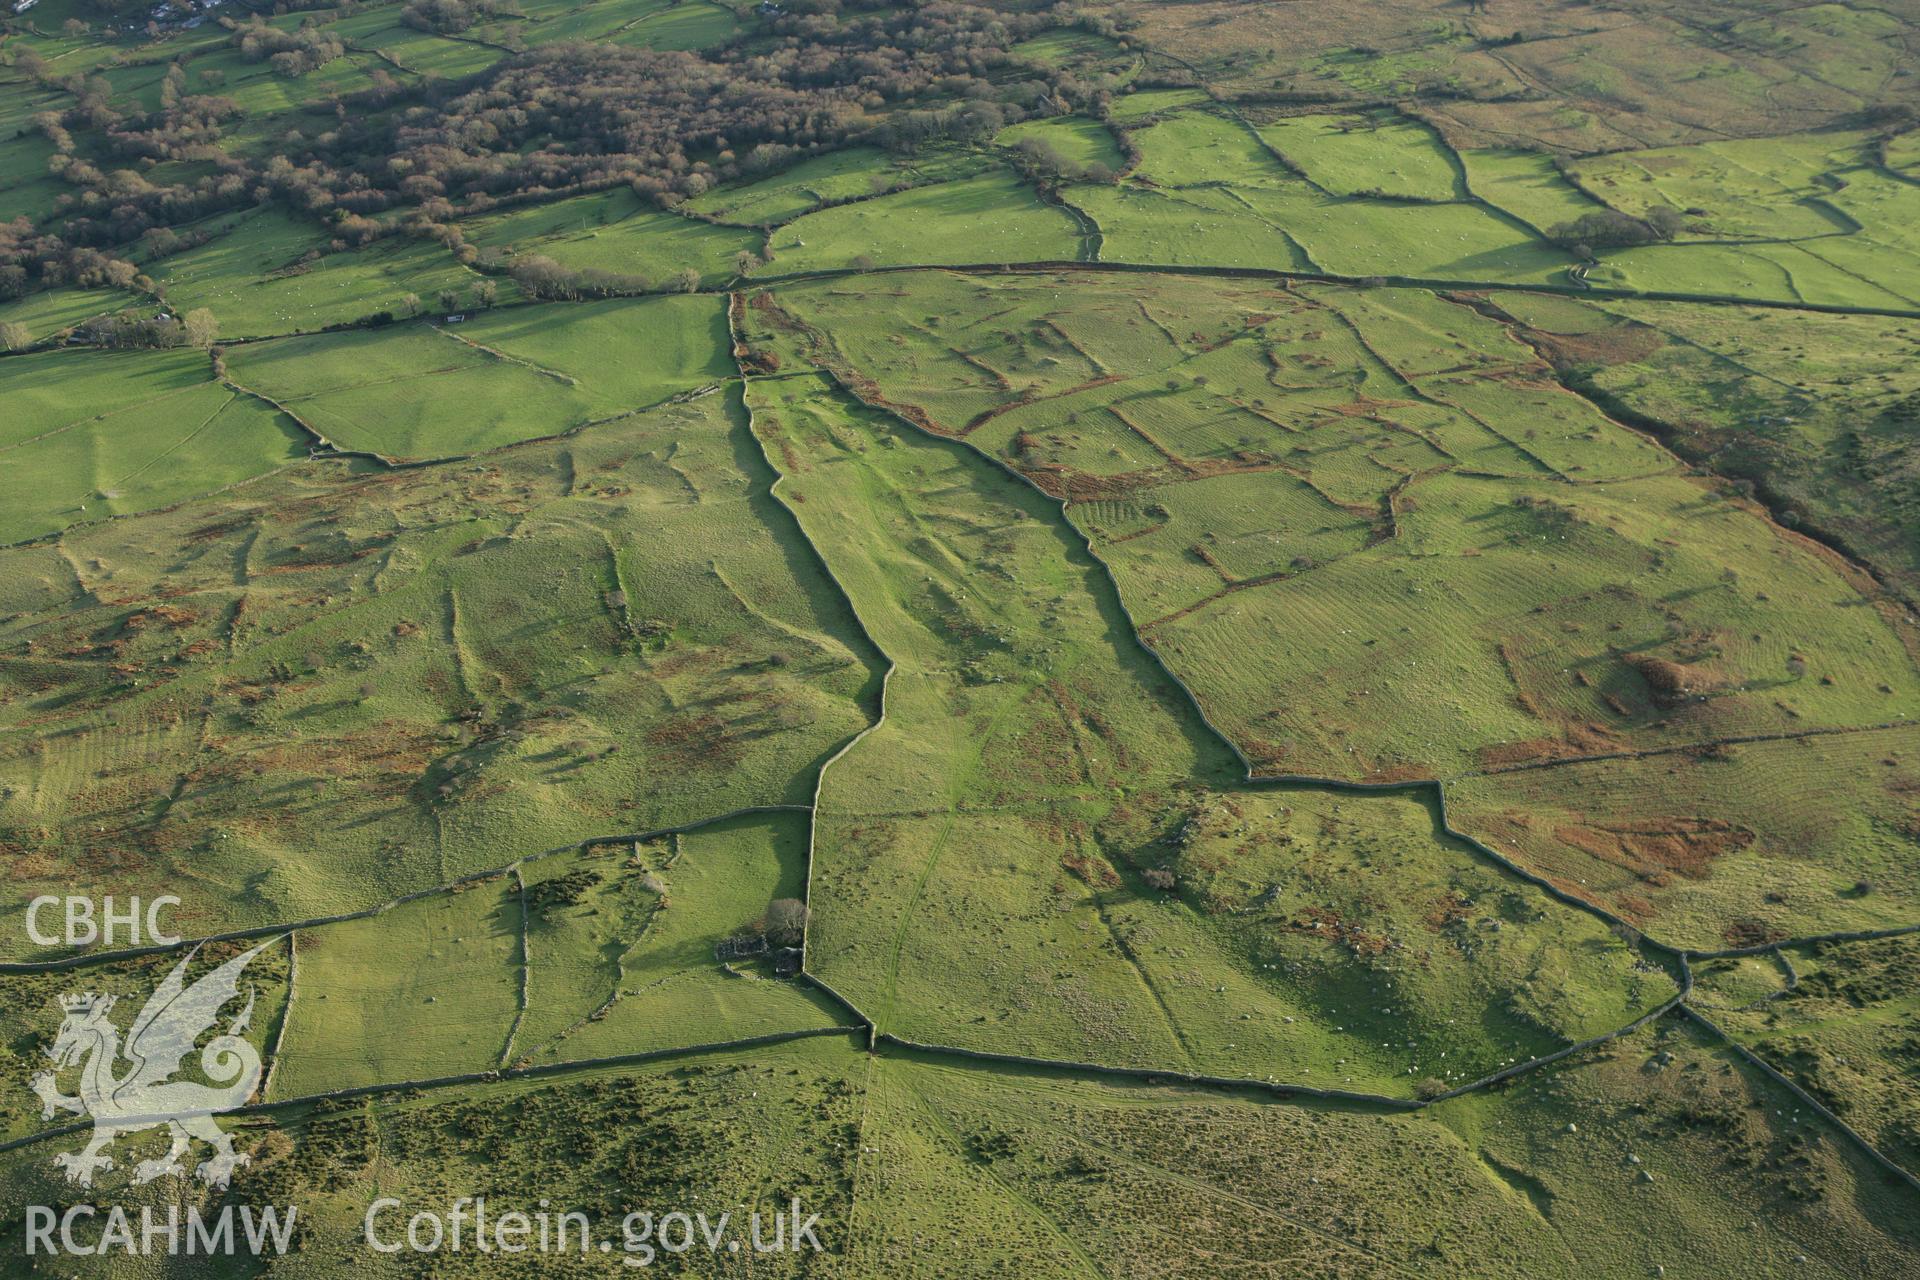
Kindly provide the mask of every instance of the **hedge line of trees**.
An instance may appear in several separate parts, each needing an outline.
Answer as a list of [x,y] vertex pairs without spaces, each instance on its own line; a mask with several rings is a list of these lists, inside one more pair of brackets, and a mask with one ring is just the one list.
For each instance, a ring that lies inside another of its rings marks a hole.
[[465,31],[477,23],[520,13],[517,7],[499,0],[409,0],[401,14],[402,21],[416,29],[444,34],[453,34]]

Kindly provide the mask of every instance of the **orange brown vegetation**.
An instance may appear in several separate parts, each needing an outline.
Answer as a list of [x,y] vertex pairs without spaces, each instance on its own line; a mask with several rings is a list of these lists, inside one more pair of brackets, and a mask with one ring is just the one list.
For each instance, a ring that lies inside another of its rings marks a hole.
[[1753,843],[1754,832],[1721,819],[1672,816],[1593,824],[1568,823],[1555,827],[1553,835],[1560,841],[1605,862],[1629,870],[1642,879],[1657,885],[1667,883],[1670,872],[1694,879],[1706,879],[1714,859],[1740,850]]
[[1609,366],[1635,363],[1646,359],[1666,344],[1665,336],[1651,326],[1637,323],[1627,323],[1584,334],[1556,334],[1532,328],[1518,327],[1519,335],[1537,350],[1558,371],[1581,366]]
[[1604,726],[1589,722],[1567,725],[1561,738],[1533,738],[1507,742],[1484,744],[1475,752],[1481,767],[1493,769],[1544,760],[1576,758],[1619,751],[1625,745],[1620,738]]

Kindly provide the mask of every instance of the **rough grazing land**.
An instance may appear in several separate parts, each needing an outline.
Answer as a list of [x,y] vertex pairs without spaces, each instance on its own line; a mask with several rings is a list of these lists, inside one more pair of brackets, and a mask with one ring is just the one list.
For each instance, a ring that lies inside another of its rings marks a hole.
[[[0,1214],[0,1273],[102,1277],[608,1275],[626,1213],[815,1214],[822,1253],[692,1247],[654,1260],[679,1274],[875,1277],[1906,1277],[1920,1270],[1920,374],[1920,24],[1898,6],[1630,0],[892,4],[889,0],[318,0],[281,9],[44,0],[0,22],[0,768],[0,1203],[298,1204],[293,1251],[275,1260],[27,1255],[22,1210]],[[29,1078],[80,1091],[61,995],[103,992],[119,1034],[177,965],[192,980],[256,946],[240,1003],[216,1012],[266,1068],[252,1099],[219,1122],[248,1157],[225,1194],[158,1176],[163,1130],[121,1138],[87,1190],[56,1166],[92,1122],[42,1111]],[[380,1196],[431,1209],[484,1195],[490,1216],[564,1206],[595,1226],[555,1252],[376,1252],[362,1222]],[[36,895],[177,896],[178,947],[40,944],[15,925]]]

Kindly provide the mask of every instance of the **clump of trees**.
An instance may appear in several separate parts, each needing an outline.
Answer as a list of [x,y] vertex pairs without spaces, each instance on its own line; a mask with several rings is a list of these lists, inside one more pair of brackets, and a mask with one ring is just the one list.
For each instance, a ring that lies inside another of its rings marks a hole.
[[[346,114],[338,126],[289,159],[277,182],[293,202],[311,207],[350,204],[362,216],[392,205],[444,199],[474,210],[494,201],[630,183],[651,199],[695,196],[717,182],[774,168],[820,150],[868,139],[906,150],[929,141],[983,137],[1050,96],[1050,86],[1017,78],[1028,69],[1009,48],[1058,21],[1047,14],[1006,14],[966,4],[934,3],[914,8],[848,3],[838,18],[793,11],[774,19],[772,40],[712,51],[657,51],[609,45],[551,45],[526,53],[415,107],[383,113]],[[931,96],[959,103],[951,108],[921,109],[908,105]]]
[[1610,208],[1595,210],[1573,220],[1556,224],[1547,230],[1550,239],[1587,257],[1593,249],[1640,246],[1669,240],[1686,226],[1686,215],[1668,206],[1656,206],[1638,218]]
[[[627,296],[655,292],[656,286],[650,278],[639,274],[567,267],[544,255],[526,254],[513,260],[509,272],[524,294],[537,299],[567,301]],[[699,273],[688,269],[675,278],[671,287],[689,293],[699,286]]]
[[218,337],[218,322],[211,310],[206,308],[197,308],[187,312],[181,320],[186,344],[202,348],[211,348]]
[[776,946],[799,946],[802,942],[809,917],[805,903],[797,899],[787,898],[773,901],[769,906],[764,920],[764,933],[769,943]]
[[514,5],[496,0],[411,0],[401,11],[402,22],[421,30],[446,34],[462,32],[479,22],[520,12]]
[[80,332],[94,345],[112,348],[164,348],[184,345],[186,340],[184,327],[175,317],[166,313],[148,314],[129,311],[97,318],[87,323]]
[[[68,91],[71,105],[32,120],[55,149],[48,167],[69,186],[50,219],[0,227],[0,299],[63,283],[145,288],[121,246],[155,235],[142,251],[161,254],[192,246],[191,233],[159,232],[258,205],[276,204],[329,227],[332,249],[353,248],[397,231],[442,241],[463,263],[478,259],[454,222],[498,205],[629,184],[641,196],[667,207],[725,180],[778,168],[825,149],[865,141],[908,151],[931,142],[977,139],[1035,111],[1050,113],[1093,102],[1104,92],[1014,55],[1012,46],[1049,28],[1077,21],[1071,11],[1011,12],[944,0],[905,6],[883,0],[797,0],[746,43],[703,51],[657,51],[596,44],[551,45],[515,56],[467,79],[406,86],[376,67],[367,88],[334,101],[331,121],[285,131],[269,156],[225,145],[224,130],[240,109],[207,74],[179,64],[164,71],[155,111],[118,98],[104,76],[65,75],[27,49],[15,57],[16,70]],[[344,53],[340,38],[321,25],[285,30],[254,18],[222,20],[242,58],[270,61],[281,74],[303,75]],[[572,272],[537,261],[515,266],[543,296],[593,296],[655,289],[662,283],[608,273]],[[509,12],[504,0],[409,0],[408,21],[438,29]],[[159,161],[197,161],[195,176],[165,183],[147,175]]]
[[[180,317],[161,307],[160,309],[129,309],[96,317],[75,329],[76,335],[90,344],[112,348],[166,348],[193,346],[210,350],[218,364],[219,352],[213,347],[218,337],[218,323],[210,309],[197,308]],[[16,351],[32,344],[31,336],[23,325],[6,326],[12,332],[0,332],[0,347]]]
[[1052,143],[1040,138],[1026,138],[1017,143],[1013,150],[1014,163],[1024,175],[1044,186],[1053,186],[1064,180],[1108,184],[1115,181],[1116,175],[1110,167],[1097,161],[1083,166],[1066,158]]
[[151,284],[134,263],[87,246],[74,246],[55,236],[36,231],[30,221],[23,217],[0,225],[0,299],[16,298],[41,287],[57,287],[69,284],[84,288],[147,288]]
[[343,55],[345,51],[344,43],[335,32],[315,26],[306,26],[290,31],[274,27],[257,15],[251,21],[236,24],[230,19],[222,19],[231,27],[231,42],[239,51],[243,59],[250,62],[268,60],[277,74],[292,77],[305,75]]
[[874,140],[891,151],[911,153],[938,142],[972,143],[990,137],[1022,113],[1011,114],[1003,105],[990,101],[969,101],[951,107],[907,110],[890,118],[873,131]]

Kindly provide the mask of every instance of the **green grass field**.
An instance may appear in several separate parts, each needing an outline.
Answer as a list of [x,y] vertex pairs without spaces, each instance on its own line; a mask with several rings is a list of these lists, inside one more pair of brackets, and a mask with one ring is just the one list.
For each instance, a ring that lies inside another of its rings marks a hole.
[[[194,498],[252,478],[306,455],[306,438],[287,416],[212,379],[202,352],[118,353],[69,352],[34,355],[0,365],[0,390],[16,413],[0,440],[0,543],[38,537],[71,525],[140,512]],[[98,388],[89,398],[90,416],[67,421],[74,386]]]
[[719,3],[701,3],[696,0],[671,5],[661,11],[648,14],[615,34],[614,39],[618,44],[665,51],[699,49],[725,44],[741,35],[746,28],[732,8]]
[[1286,227],[1261,217],[1234,193],[1207,189],[1167,192],[1131,186],[1115,187],[1080,185],[1068,188],[1063,195],[1098,225],[1102,234],[1100,260],[1108,262],[1214,267],[1242,266],[1274,270],[1312,270],[1316,266]]
[[1068,213],[1042,203],[1034,192],[1011,174],[992,174],[933,185],[814,212],[782,225],[768,240],[768,265],[756,274],[783,274],[924,262],[963,263],[1006,261],[1072,260],[1080,256],[1080,238]]
[[607,41],[623,35],[640,24],[650,21],[675,8],[664,0],[612,0],[612,3],[594,4],[543,5],[529,11],[523,38],[531,45],[568,41]]
[[717,284],[734,276],[737,255],[761,248],[761,237],[744,228],[721,226],[643,205],[629,189],[619,189],[482,216],[464,225],[471,243],[509,259],[522,255],[543,255],[571,269],[608,272],[643,280],[664,290],[681,271],[694,271],[707,285]]
[[1447,146],[1426,127],[1408,121],[1330,116],[1300,116],[1280,119],[1262,129],[1260,135],[1319,187],[1338,195],[1376,194],[1425,201],[1450,201],[1464,194],[1454,160]]
[[736,819],[652,842],[542,860],[527,867],[531,911],[528,1015],[520,1027],[511,1060],[534,1064],[615,1055],[848,1023],[846,1011],[811,988],[780,980],[767,955],[720,961],[715,948],[731,937],[752,933],[775,900],[805,898],[807,815],[781,814]]
[[[1916,693],[1898,611],[1874,607],[1858,575],[1767,523],[1752,506],[1679,475],[1670,457],[1529,370],[1531,354],[1483,317],[1416,291],[1295,290],[1292,299],[1248,289],[1225,321],[1217,288],[1107,286],[1134,295],[1153,356],[1132,355],[1130,380],[1066,363],[996,389],[1001,407],[981,403],[980,368],[1012,369],[1011,352],[1032,353],[1033,312],[1006,306],[1010,295],[1049,307],[1050,284],[984,286],[933,275],[921,287],[966,359],[904,365],[845,286],[790,291],[801,317],[836,335],[830,352],[882,396],[1008,463],[1057,495],[1112,569],[1135,626],[1260,772],[1351,779],[1447,778],[1517,764],[1881,725],[1912,715]],[[1770,851],[1801,846],[1812,797],[1766,801],[1768,769],[1718,773],[1733,786],[1724,803],[1689,793],[1638,830],[1596,791],[1593,831],[1536,821],[1522,859],[1578,894],[1599,897],[1659,935],[1700,945],[1762,910],[1795,871]],[[1640,788],[1689,757],[1655,756],[1640,765],[1566,766],[1459,780],[1454,825],[1514,852],[1506,813],[1526,806],[1478,799],[1508,786],[1571,787],[1565,806],[1584,805],[1582,779],[1629,767]],[[1817,889],[1785,932],[1892,922],[1906,898],[1895,888],[1863,913]],[[1797,751],[1846,778],[1857,738],[1843,734],[1731,751]],[[1822,860],[1842,879],[1847,868],[1898,861],[1907,841],[1894,836],[1873,859],[1849,839],[1835,839]],[[1620,865],[1605,882],[1567,869],[1571,849]],[[1088,331],[1117,332],[1110,312],[1087,308]],[[1074,343],[1076,323],[1056,309],[1045,321]],[[1518,566],[1544,555],[1554,575],[1536,579]],[[1331,328],[1343,345],[1313,350]]]
[[1920,294],[1920,244],[1910,232],[1920,195],[1912,183],[1871,163],[1874,143],[1854,131],[1620,153],[1583,161],[1570,171],[1585,190],[1635,218],[1659,208],[1681,219],[1674,244],[1604,252],[1588,279],[1609,287],[1739,298],[1767,298],[1829,306],[1913,309]]
[[755,180],[718,187],[688,201],[686,208],[730,222],[747,225],[779,224],[816,209],[822,202],[844,200],[871,194],[875,182],[891,181],[895,170],[882,153],[870,148],[848,148],[804,159],[788,168]]
[[1096,163],[1116,172],[1124,166],[1124,159],[1110,130],[1098,121],[1076,115],[1049,119],[1026,121],[1003,130],[993,139],[998,146],[1011,147],[1030,140],[1047,146],[1072,165],[1082,170]]
[[653,841],[600,846],[533,860],[511,873],[403,903],[372,917],[300,931],[296,999],[272,1096],[281,1100],[384,1082],[667,1050],[800,1029],[833,1027],[846,1014],[812,990],[779,980],[765,957],[724,964],[715,952],[722,940],[751,929],[775,900],[804,894],[806,829],[804,814],[746,818]]
[[0,323],[22,324],[33,341],[42,342],[95,317],[117,311],[133,301],[128,295],[106,290],[66,289],[30,294],[23,298],[0,305]]
[[0,497],[7,516],[0,520],[0,541],[36,537],[74,523],[127,515],[199,497],[245,481],[306,456],[307,438],[284,413],[211,382],[157,404],[139,405],[64,428],[0,452],[7,462]]
[[1403,122],[1363,131],[1331,117],[1295,117],[1261,129],[1208,112],[1188,111],[1168,116],[1131,134],[1142,155],[1136,180],[1117,187],[1074,186],[1065,195],[1101,228],[1103,260],[1147,264],[1234,266],[1338,274],[1542,282],[1563,280],[1572,260],[1519,218],[1470,201],[1447,147],[1424,126]]
[[0,221],[10,221],[23,217],[35,222],[57,212],[62,183],[45,172],[47,162],[56,152],[45,139],[23,136],[0,142],[0,171],[25,179],[12,185],[0,198]]
[[[1912,711],[1898,620],[1843,603],[1862,600],[1860,583],[1758,518],[1752,509],[1678,476],[1674,459],[1544,378],[1531,353],[1477,314],[1417,291],[1247,290],[1223,324],[1217,288],[1174,285],[1162,290],[1117,284],[1156,326],[1135,328],[1154,354],[1130,354],[1132,378],[1101,378],[1071,363],[961,420],[927,397],[934,420],[1070,499],[1069,516],[1102,501],[1164,511],[1150,535],[1120,513],[1109,557],[1137,624],[1249,754],[1279,772],[1358,777],[1379,773],[1444,777],[1482,759],[1512,759],[1540,749],[1541,729],[1565,741],[1698,741],[1731,734],[1879,723]],[[1001,299],[1017,289],[959,288],[932,274],[919,279],[947,316],[939,332],[953,340],[968,315],[990,315],[994,336],[968,331],[968,362],[902,365],[895,346],[863,325],[846,289],[810,288],[802,312],[831,327],[852,372],[875,379],[885,395],[915,405],[942,375],[980,388],[974,366],[1004,359],[987,344],[1025,341]],[[1341,709],[1280,689],[1292,683],[1271,667],[1236,660],[1285,616],[1314,622],[1287,630],[1303,671],[1356,665],[1331,685]],[[1225,476],[1282,471],[1298,521],[1223,518],[1209,495]],[[1691,710],[1655,705],[1635,662],[1705,662]],[[1432,716],[1366,717],[1359,693],[1432,701]],[[1535,592],[1509,564],[1545,543],[1560,575]],[[1808,600],[1828,599],[1859,627],[1822,616],[1817,672]],[[1603,612],[1614,625],[1586,642],[1579,638]],[[1193,552],[1175,545],[1183,510]],[[1645,608],[1637,640],[1620,623]],[[1597,665],[1584,672],[1565,667],[1579,653]],[[1114,331],[1096,307],[1086,327]],[[1027,285],[1043,303],[1052,284]]]
[[1572,221],[1603,207],[1567,182],[1555,168],[1550,158],[1538,152],[1501,148],[1473,148],[1458,153],[1465,168],[1469,188],[1478,197],[1520,219],[1542,233],[1559,224]]
[[181,312],[205,307],[213,312],[226,338],[305,333],[362,320],[380,312],[404,317],[411,294],[417,308],[436,309],[441,293],[451,290],[460,309],[473,305],[480,276],[464,269],[440,245],[394,237],[364,249],[333,252],[324,231],[271,212],[259,212],[218,224],[212,241],[155,263],[153,273],[168,302]]
[[1891,137],[1885,143],[1884,158],[1889,167],[1912,177],[1920,166],[1920,131],[1908,130]]
[[575,42],[602,43],[662,50],[695,49],[724,44],[742,33],[747,27],[730,7],[701,0],[616,0],[612,3],[586,4],[565,0],[560,3],[530,5],[475,28],[488,39],[504,41],[520,40],[530,46]]
[[[791,503],[895,669],[882,724],[830,770],[820,804],[811,964],[885,1027],[912,1039],[1114,1063],[1327,1082],[1328,1086],[1407,1094],[1421,1078],[1457,1084],[1627,1020],[1672,992],[1664,977],[1627,980],[1632,956],[1590,918],[1529,904],[1526,887],[1478,864],[1464,846],[1434,839],[1434,815],[1417,802],[1220,792],[1226,762],[1174,688],[1130,644],[1114,652],[1096,615],[1074,614],[1046,574],[1092,570],[1062,536],[1045,496],[989,472],[960,447],[913,439],[803,381],[783,380],[753,406],[764,439],[786,475],[777,492]],[[937,538],[874,539],[850,513],[901,510],[888,524],[909,527],[899,494],[952,494]],[[955,982],[972,937],[989,931],[1010,956],[958,1005],[999,1010],[970,1024],[957,1017]],[[909,776],[940,778],[946,811],[898,812]],[[1059,647],[1029,654],[1017,647],[1022,612],[1045,617]],[[1506,1022],[1469,1015],[1462,992],[1505,988]],[[1403,1002],[1434,1013],[1413,1040],[1377,1041],[1385,1027],[1407,1028]],[[1083,1021],[1097,1008],[1135,1009],[1092,1042]],[[989,573],[1021,590],[968,583],[983,539]],[[1398,907],[1362,887],[1373,874],[1402,886]],[[1354,857],[1354,871],[1301,879],[1301,868]],[[1180,892],[1162,898],[1143,877],[1170,870]],[[1421,958],[1414,980],[1390,959],[1404,947]],[[1002,984],[1017,979],[1050,992],[1037,1002]],[[1020,954],[1050,955],[1048,970],[1019,965]],[[1507,933],[1490,921],[1511,901]],[[939,731],[978,724],[970,739]]]
[[[1895,7],[1467,4],[988,6],[732,0],[368,0],[248,9],[41,0],[0,24],[0,912],[42,896],[171,897],[180,947],[137,954],[0,933],[0,1273],[110,1280],[601,1275],[646,1263],[700,1277],[1901,1279],[1920,1257],[1920,967],[1920,149],[1909,70],[1920,19]],[[150,992],[259,945],[242,994],[209,1015],[269,1061],[263,1098],[216,1121],[246,1157],[227,1189],[155,1170],[164,1130],[119,1134],[90,1188],[65,1175],[141,1048],[53,1076],[78,1102],[49,1117],[38,1099],[75,991],[108,992],[123,1043]],[[285,1257],[28,1250],[38,1205],[143,1208],[298,1205]],[[484,1197],[488,1216],[578,1211],[592,1223],[559,1250],[376,1250],[366,1232]],[[731,1216],[734,1238],[630,1252],[623,1216]],[[822,1252],[756,1249],[745,1216],[817,1213]]]
[[1447,280],[1503,280],[1533,283],[1562,282],[1569,261],[1563,252],[1534,238],[1528,230],[1473,203],[1429,205],[1377,200],[1348,201],[1311,195],[1297,189],[1266,191],[1252,187],[1240,193],[1260,218],[1282,227],[1297,239],[1319,271],[1354,277],[1386,275]]
[[1130,55],[1110,38],[1082,30],[1066,30],[1050,32],[1015,45],[1012,52],[1049,64],[1076,68],[1096,67],[1116,73],[1123,81],[1139,68],[1139,55]]
[[327,444],[399,460],[446,457],[562,433],[589,420],[592,411],[577,382],[472,346],[452,331],[417,323],[393,338],[367,331],[286,340],[243,349],[231,365],[234,382],[293,413]]
[[[423,31],[395,22],[392,14],[378,10],[346,18],[337,25],[342,35],[352,38],[356,47],[375,55],[381,64],[427,79],[455,80],[483,72],[505,57],[505,50],[473,40],[457,39]],[[355,17],[360,17],[362,25],[355,26]]]
[[[1704,299],[1771,300],[1839,307],[1856,306],[1912,310],[1917,292],[1906,282],[1908,265],[1866,246],[1858,246],[1838,237],[1803,243],[1663,245],[1608,252],[1585,278],[1604,288],[1675,294]],[[1861,249],[1900,273],[1881,275],[1854,253]]]
[[745,804],[806,802],[819,759],[867,723],[874,667],[857,628],[778,508],[728,395],[622,419],[578,440],[496,452],[483,464],[396,472],[334,464],[287,469],[196,505],[67,531],[58,545],[9,550],[0,569],[10,716],[60,729],[54,753],[17,734],[4,752],[4,828],[36,852],[15,864],[14,892],[25,897],[75,874],[124,874],[143,893],[171,884],[190,902],[192,933],[349,910],[584,838],[692,821]]
[[496,877],[446,894],[401,904],[378,916],[301,932],[296,939],[295,1000],[273,1085],[274,1098],[298,1097],[392,1080],[418,1080],[487,1070],[500,1062],[517,1001],[518,899],[511,877]]
[[1152,116],[1204,103],[1206,99],[1204,92],[1193,89],[1170,89],[1137,91],[1129,88],[1123,96],[1115,99],[1111,109],[1115,120],[1140,121]]
[[1205,110],[1179,112],[1135,131],[1131,139],[1142,155],[1136,176],[1161,187],[1224,183],[1233,186],[1286,185],[1298,180],[1252,129],[1237,121]]
[[231,382],[277,404],[336,447],[398,459],[442,458],[567,432],[636,411],[717,381],[725,368],[723,306],[712,297],[670,297],[639,301],[617,300],[576,307],[517,308],[480,314],[460,323],[413,323],[393,332],[357,331],[250,345],[231,354]]
[[1822,134],[1809,137],[1728,142],[1615,154],[1579,162],[1570,169],[1581,186],[1620,210],[1638,216],[1659,205],[1682,212],[1701,226],[1688,236],[1721,240],[1790,240],[1847,233],[1851,228],[1826,200],[1834,189],[1820,180],[1828,172],[1857,165],[1864,139],[1858,134]]

